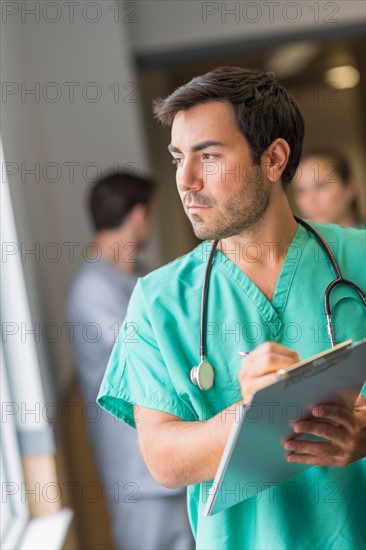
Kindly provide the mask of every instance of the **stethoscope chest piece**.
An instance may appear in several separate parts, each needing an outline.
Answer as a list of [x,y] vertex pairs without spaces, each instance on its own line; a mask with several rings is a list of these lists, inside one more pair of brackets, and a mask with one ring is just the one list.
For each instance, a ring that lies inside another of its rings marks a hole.
[[207,360],[202,360],[198,366],[192,368],[190,372],[190,377],[193,384],[197,386],[202,390],[208,390],[212,388],[214,383],[214,370],[211,364]]

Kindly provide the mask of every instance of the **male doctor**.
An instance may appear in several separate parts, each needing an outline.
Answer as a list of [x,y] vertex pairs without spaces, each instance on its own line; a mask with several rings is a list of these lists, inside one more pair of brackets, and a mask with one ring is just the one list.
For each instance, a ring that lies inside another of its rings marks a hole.
[[[202,515],[207,495],[207,482],[214,478],[235,415],[236,403],[247,402],[256,390],[274,380],[276,371],[330,347],[323,310],[323,292],[335,275],[316,238],[293,218],[284,189],[294,175],[301,155],[304,127],[299,107],[272,74],[232,67],[221,67],[195,79],[174,91],[169,97],[155,101],[154,111],[161,123],[173,125],[169,150],[176,168],[176,184],[185,210],[197,237],[204,241],[191,252],[139,280],[131,299],[118,343],[114,347],[98,397],[99,404],[137,429],[139,442],[146,464],[157,481],[167,487],[188,486],[188,509],[197,549],[364,549],[366,537],[364,514],[366,503],[365,397],[360,395],[352,411],[330,405],[313,408],[314,421],[295,422],[294,432],[322,436],[326,442],[287,441],[282,444],[288,461],[315,465],[287,482],[282,483],[209,518]],[[364,231],[314,223],[316,229],[333,248],[344,277],[365,289]],[[354,291],[341,286],[331,299],[337,344],[351,337],[355,342],[365,337],[365,309]],[[205,392],[191,382],[190,371],[199,361],[201,291],[212,240],[220,240],[210,275],[207,309],[207,358],[215,369],[214,385]],[[240,361],[238,353],[241,349],[251,353]]]

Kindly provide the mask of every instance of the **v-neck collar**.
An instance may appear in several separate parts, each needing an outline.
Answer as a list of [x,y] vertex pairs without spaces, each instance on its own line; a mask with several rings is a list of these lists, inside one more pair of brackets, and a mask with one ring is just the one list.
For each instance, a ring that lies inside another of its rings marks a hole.
[[282,322],[281,318],[285,309],[293,278],[297,269],[305,245],[309,236],[308,232],[300,223],[293,239],[288,247],[286,254],[276,285],[275,291],[271,303],[266,297],[245,273],[227,256],[217,249],[214,261],[214,265],[226,272],[232,280],[248,297],[255,305],[263,319],[270,326],[273,333],[276,337],[282,327]]

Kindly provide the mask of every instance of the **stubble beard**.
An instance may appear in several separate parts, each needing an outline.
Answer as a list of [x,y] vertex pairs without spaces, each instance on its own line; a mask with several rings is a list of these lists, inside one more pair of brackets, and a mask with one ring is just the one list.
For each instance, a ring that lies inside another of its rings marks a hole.
[[270,202],[270,193],[262,178],[258,178],[255,182],[245,182],[239,192],[233,196],[222,206],[218,208],[216,203],[206,203],[206,205],[211,206],[215,209],[218,214],[217,220],[210,222],[206,222],[204,218],[198,214],[192,214],[190,221],[192,225],[194,233],[199,240],[218,240],[248,233],[252,234],[256,232],[262,224],[266,212]]

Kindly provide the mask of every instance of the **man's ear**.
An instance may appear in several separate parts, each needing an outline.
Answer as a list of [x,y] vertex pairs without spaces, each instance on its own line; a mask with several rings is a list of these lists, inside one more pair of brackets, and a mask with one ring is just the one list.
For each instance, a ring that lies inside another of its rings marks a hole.
[[140,203],[137,203],[132,209],[130,213],[130,219],[134,226],[136,227],[140,227],[145,221],[145,220],[147,213],[147,208],[144,204]]
[[354,180],[353,179],[349,179],[345,184],[347,197],[350,203],[356,199],[357,197],[357,188]]
[[265,168],[265,172],[267,179],[273,183],[275,183],[281,179],[282,174],[285,169],[288,162],[289,157],[290,153],[290,148],[286,140],[282,138],[278,138],[273,141],[271,145],[268,147],[263,156],[263,160]]

